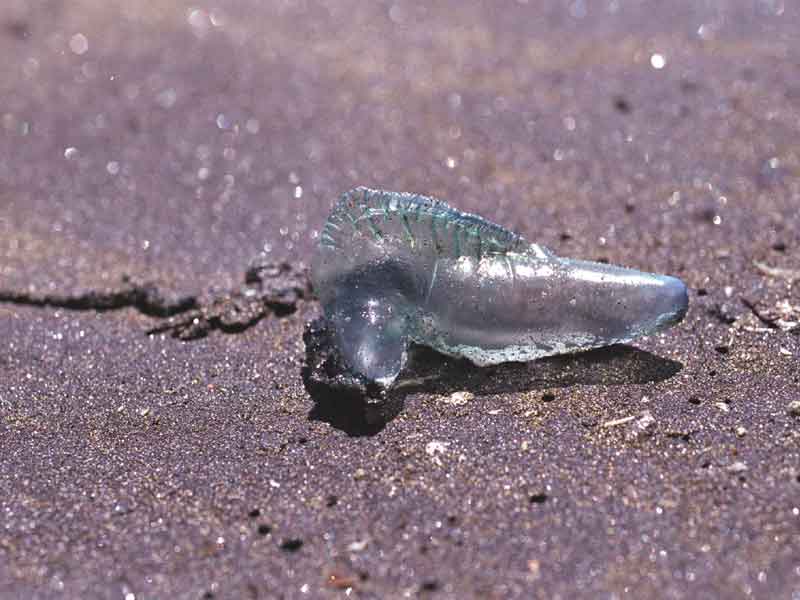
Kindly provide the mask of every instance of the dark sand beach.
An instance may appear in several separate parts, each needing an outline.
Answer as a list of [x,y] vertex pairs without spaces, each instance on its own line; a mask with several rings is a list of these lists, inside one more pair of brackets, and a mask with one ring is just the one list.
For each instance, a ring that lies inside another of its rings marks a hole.
[[[175,1],[9,1],[0,15],[0,518],[0,598],[202,599],[243,598],[795,598],[800,592],[800,97],[800,11],[789,0],[541,2]],[[564,256],[598,260],[681,277],[690,288],[690,311],[681,326],[634,343],[572,356],[484,369],[422,350],[378,422],[304,381],[304,327],[321,313],[305,275],[321,228],[337,195],[358,185],[430,194],[495,221]],[[281,267],[247,273],[258,252]]]

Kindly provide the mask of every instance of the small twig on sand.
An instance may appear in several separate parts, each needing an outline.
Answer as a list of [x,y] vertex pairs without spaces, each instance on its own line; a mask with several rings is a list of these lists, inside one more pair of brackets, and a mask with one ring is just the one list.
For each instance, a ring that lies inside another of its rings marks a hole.
[[764,263],[757,261],[753,261],[754,266],[762,273],[772,277],[786,279],[790,281],[795,281],[800,280],[800,270],[772,267]]
[[613,427],[625,424],[632,421],[636,419],[638,415],[629,416],[606,422],[602,424],[602,427],[607,428]]

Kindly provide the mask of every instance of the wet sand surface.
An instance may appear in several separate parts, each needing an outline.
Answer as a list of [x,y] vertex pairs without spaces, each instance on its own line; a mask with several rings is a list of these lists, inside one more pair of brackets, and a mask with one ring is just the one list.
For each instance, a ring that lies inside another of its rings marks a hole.
[[[715,2],[378,2],[336,1],[184,3],[10,0],[0,17],[0,509],[0,597],[53,598],[495,597],[586,598],[792,598],[800,592],[800,406],[800,215],[800,12],[782,0]],[[304,384],[304,326],[320,313],[303,280],[319,230],[336,195],[358,184],[430,194],[494,220],[563,255],[611,262],[682,277],[691,288],[689,315],[680,327],[636,343],[570,357],[481,369],[422,350],[390,404],[396,408],[386,423],[368,422],[344,400]],[[257,253],[287,267],[253,279],[247,268]]]

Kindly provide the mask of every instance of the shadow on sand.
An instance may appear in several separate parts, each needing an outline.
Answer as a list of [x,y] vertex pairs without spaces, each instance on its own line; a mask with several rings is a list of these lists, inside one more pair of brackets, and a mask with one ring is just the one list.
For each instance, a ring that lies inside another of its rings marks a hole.
[[406,369],[389,392],[383,395],[344,372],[335,350],[331,347],[323,324],[315,322],[308,325],[304,337],[306,344],[306,362],[302,369],[303,382],[314,403],[309,415],[310,420],[324,421],[352,436],[368,436],[378,434],[387,423],[402,411],[406,396],[420,392],[439,395],[447,395],[457,391],[468,391],[478,395],[514,393],[540,389],[562,388],[579,385],[615,385],[640,384],[663,381],[677,374],[683,367],[682,363],[627,345],[616,345],[577,354],[556,356],[525,363],[508,363],[487,367],[478,367],[466,360],[452,358],[425,347],[417,346],[412,348]]

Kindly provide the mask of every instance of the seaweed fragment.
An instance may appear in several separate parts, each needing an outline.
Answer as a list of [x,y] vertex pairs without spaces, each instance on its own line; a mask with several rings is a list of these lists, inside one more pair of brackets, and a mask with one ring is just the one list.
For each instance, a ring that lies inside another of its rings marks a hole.
[[245,275],[245,283],[237,289],[199,299],[191,310],[172,317],[164,324],[150,330],[147,334],[170,332],[173,337],[186,341],[204,337],[215,329],[229,334],[244,331],[269,314],[283,316],[295,312],[298,301],[311,296],[310,284],[305,273],[285,262],[273,263],[264,255],[259,255],[252,262]]

